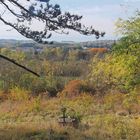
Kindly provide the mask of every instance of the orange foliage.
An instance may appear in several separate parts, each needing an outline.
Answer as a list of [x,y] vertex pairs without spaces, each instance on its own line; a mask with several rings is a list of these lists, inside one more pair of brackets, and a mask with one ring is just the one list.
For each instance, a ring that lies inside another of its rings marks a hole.
[[0,101],[2,101],[8,99],[8,94],[7,94],[2,91],[0,91]]
[[59,92],[59,97],[74,97],[80,95],[80,93],[84,90],[85,84],[83,81],[79,80],[74,80],[70,81],[65,87],[64,89],[60,94]]
[[92,53],[104,53],[108,51],[108,49],[106,48],[92,48],[88,50]]

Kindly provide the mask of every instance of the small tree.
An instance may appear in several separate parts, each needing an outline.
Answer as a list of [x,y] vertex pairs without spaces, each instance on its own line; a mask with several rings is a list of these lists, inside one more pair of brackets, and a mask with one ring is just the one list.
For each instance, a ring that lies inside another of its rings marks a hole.
[[134,88],[134,87],[139,86],[140,86],[140,11],[136,11],[136,13],[135,15],[131,17],[126,20],[120,19],[118,20],[117,25],[118,32],[122,34],[124,36],[120,39],[119,43],[116,44],[113,49],[114,49],[114,54],[118,56],[118,55],[123,56],[124,54],[125,58],[126,64],[128,68],[128,72],[132,75],[130,76],[128,81],[130,86]]
[[126,20],[121,19],[117,22],[117,26],[118,32],[122,34],[124,36],[113,46],[111,54],[106,55],[103,60],[97,57],[97,58],[93,60],[90,66],[91,70],[89,75],[89,79],[90,81],[93,85],[95,89],[101,93],[105,93],[109,90],[112,89],[116,89],[121,91],[124,93],[129,92],[135,88],[140,86],[140,13],[138,10],[136,15]]

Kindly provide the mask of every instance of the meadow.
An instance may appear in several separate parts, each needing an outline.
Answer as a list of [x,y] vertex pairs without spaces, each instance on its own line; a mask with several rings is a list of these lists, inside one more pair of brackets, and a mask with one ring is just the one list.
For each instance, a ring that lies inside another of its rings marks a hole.
[[[70,98],[63,98],[56,97],[52,99],[41,99],[41,97],[34,98],[30,100],[14,101],[10,100],[6,100],[0,103],[0,109],[0,139],[5,140],[10,140],[12,139],[17,140],[21,139],[22,140],[34,140],[32,139],[41,140],[39,139],[48,140],[61,140],[61,139],[65,140],[69,139],[76,140],[101,140],[106,139],[115,140],[124,139],[131,140],[133,139],[138,140],[140,137],[139,130],[140,132],[140,114],[139,110],[140,104],[140,97],[137,97],[138,102],[132,103],[128,102],[126,106],[126,98],[130,99],[130,97],[126,97],[126,95],[118,94],[115,95],[111,94],[105,96],[105,97],[101,99],[98,97],[94,97],[87,95],[78,96],[74,98],[68,99]],[[67,109],[67,116],[73,116],[79,119],[79,124],[77,128],[67,125],[62,127],[58,122],[58,118],[62,115],[61,108],[64,105]],[[131,114],[128,113],[131,109]]]

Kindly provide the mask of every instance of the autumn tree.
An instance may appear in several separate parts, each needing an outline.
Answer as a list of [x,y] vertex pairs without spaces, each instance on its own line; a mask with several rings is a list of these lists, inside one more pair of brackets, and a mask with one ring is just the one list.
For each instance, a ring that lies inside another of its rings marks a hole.
[[112,52],[108,54],[103,58],[100,59],[99,57],[93,59],[93,60],[90,66],[90,73],[88,78],[96,90],[103,94],[107,92],[111,89],[116,89],[120,91],[120,92],[127,93],[131,91],[140,86],[140,12],[138,11],[137,10],[137,14],[127,19],[119,19],[116,25],[117,25],[117,29],[118,33],[122,35],[121,39],[117,41],[117,44],[113,46],[112,51]]
[[117,28],[118,30],[123,36],[118,43],[118,44],[115,45],[113,49],[115,55],[125,55],[126,65],[128,65],[129,69],[128,68],[129,74],[131,71],[131,76],[130,85],[133,87],[140,85],[140,11],[136,11],[136,14],[133,16],[127,19],[128,20],[119,19],[117,23]]
[[136,54],[138,56],[140,52],[140,46],[139,48],[140,44],[140,11],[136,11],[136,15],[127,19],[128,20],[124,20],[120,18],[117,22],[116,25],[117,29],[117,33],[123,35],[123,36],[119,41],[114,47],[115,52],[122,53],[128,53],[134,55]]

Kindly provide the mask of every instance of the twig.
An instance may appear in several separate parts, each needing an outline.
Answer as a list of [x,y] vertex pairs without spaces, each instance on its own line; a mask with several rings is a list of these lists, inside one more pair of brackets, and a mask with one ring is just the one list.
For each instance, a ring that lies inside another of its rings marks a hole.
[[0,54],[0,58],[2,58],[18,66],[19,67],[20,67],[29,72],[33,74],[38,77],[40,77],[40,75],[26,67],[16,62],[16,61],[5,56]]

